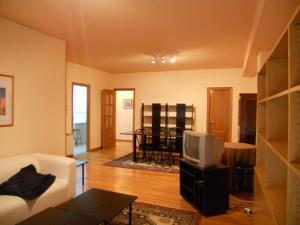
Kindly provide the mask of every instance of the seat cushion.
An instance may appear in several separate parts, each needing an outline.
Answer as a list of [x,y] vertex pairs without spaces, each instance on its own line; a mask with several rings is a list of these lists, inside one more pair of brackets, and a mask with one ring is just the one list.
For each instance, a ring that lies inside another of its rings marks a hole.
[[62,203],[67,201],[69,199],[68,194],[68,184],[67,180],[57,177],[55,181],[46,192],[45,192],[37,198],[33,200],[27,201],[19,197],[13,196],[4,195],[0,196],[0,217],[1,225],[12,225],[17,223],[45,209],[49,207],[54,207]]
[[37,160],[34,156],[30,155],[17,155],[19,156],[15,156],[0,158],[1,171],[0,174],[0,184],[4,182],[14,175],[20,171],[20,169],[31,164],[33,164],[38,172],[39,170],[40,172],[40,166]]

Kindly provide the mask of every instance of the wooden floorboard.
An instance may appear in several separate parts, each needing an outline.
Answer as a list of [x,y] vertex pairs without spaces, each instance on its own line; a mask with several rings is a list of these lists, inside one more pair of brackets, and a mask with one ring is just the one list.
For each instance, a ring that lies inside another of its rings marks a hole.
[[[91,188],[97,188],[139,196],[138,197],[137,201],[173,208],[184,210],[195,211],[179,194],[179,174],[167,173],[154,171],[138,170],[106,166],[103,166],[104,163],[132,152],[132,144],[127,142],[117,142],[116,147],[114,148],[97,150],[76,156],[75,158],[87,160],[88,163],[85,169],[85,186],[82,188],[81,181],[81,168],[77,168],[77,183],[76,194],[79,194]],[[242,208],[236,207],[239,205],[233,202],[230,210],[224,215],[209,217],[201,216],[201,225],[253,225],[253,216],[246,215],[242,212]]]

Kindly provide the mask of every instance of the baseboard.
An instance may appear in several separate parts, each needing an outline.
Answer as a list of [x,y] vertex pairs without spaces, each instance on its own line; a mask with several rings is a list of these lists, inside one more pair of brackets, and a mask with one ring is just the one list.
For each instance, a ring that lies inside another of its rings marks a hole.
[[102,149],[104,147],[100,146],[95,148],[89,149],[89,151],[93,151]]
[[127,142],[132,142],[132,140],[125,140],[119,139],[115,139],[116,141]]

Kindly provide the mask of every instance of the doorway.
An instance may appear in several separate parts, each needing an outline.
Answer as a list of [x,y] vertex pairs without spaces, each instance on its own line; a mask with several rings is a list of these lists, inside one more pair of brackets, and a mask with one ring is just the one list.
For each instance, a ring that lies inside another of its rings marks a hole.
[[132,141],[132,135],[123,135],[120,133],[129,132],[133,132],[134,130],[134,90],[132,89],[115,89],[116,95],[116,140],[121,141]]
[[239,142],[241,142],[255,145],[256,141],[256,114],[257,98],[257,94],[240,94],[239,101]]
[[208,133],[216,137],[225,141],[230,142],[231,140],[231,133],[232,111],[232,87],[212,87],[207,89],[207,133]]
[[72,125],[74,136],[74,145],[73,154],[76,155],[84,153],[88,151],[89,149],[89,101],[90,89],[89,85],[77,83],[72,83]]

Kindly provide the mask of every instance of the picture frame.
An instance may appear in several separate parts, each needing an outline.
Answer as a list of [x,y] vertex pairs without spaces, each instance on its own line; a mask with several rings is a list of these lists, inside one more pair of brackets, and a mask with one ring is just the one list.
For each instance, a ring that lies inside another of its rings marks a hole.
[[8,75],[0,74],[0,127],[2,127],[13,126],[14,122],[14,77],[10,75]]
[[132,109],[132,104],[133,106],[132,102],[132,99],[123,99],[123,109]]

